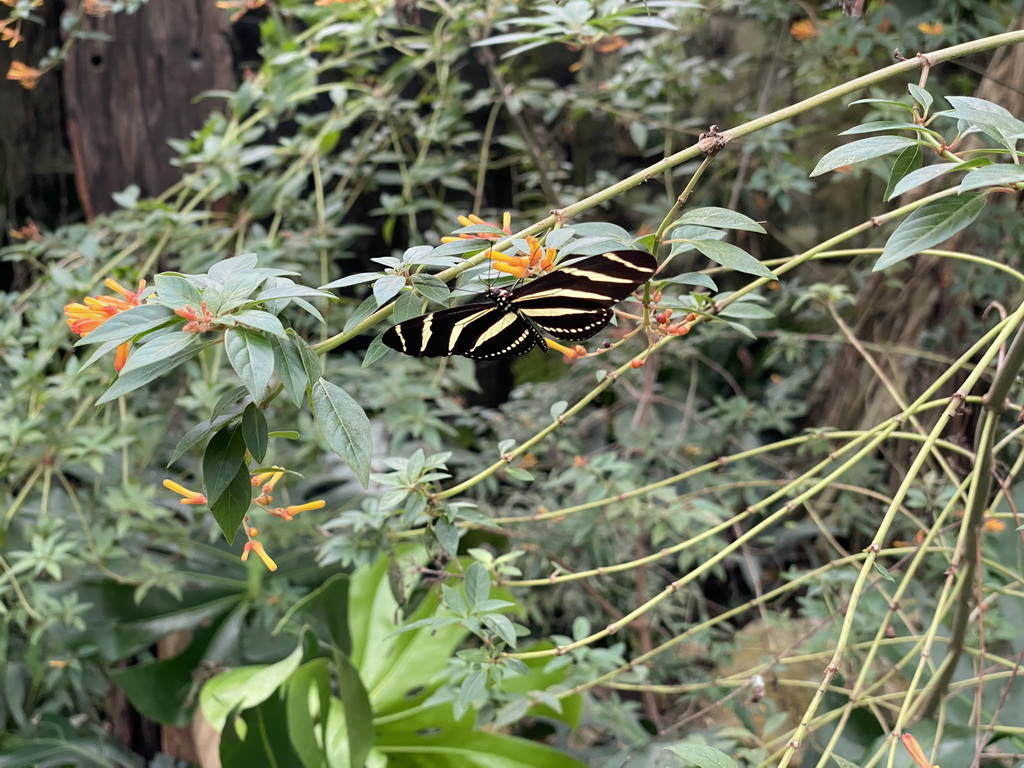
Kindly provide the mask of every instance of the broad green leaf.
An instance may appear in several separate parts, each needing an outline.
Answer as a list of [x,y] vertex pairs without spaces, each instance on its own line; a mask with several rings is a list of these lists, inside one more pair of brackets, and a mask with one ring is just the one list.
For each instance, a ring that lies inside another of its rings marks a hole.
[[915,84],[911,83],[908,86],[908,91],[914,99],[922,108],[926,116],[933,103],[933,98],[929,92],[924,88]]
[[306,343],[292,334],[282,340],[270,336],[270,342],[274,353],[275,365],[275,370],[286,393],[296,407],[300,406],[306,397],[309,384],[302,357],[297,345]]
[[236,473],[225,489],[215,501],[209,501],[208,505],[224,535],[228,544],[232,544],[236,533],[251,505],[253,487],[247,465],[243,462],[238,466]]
[[488,597],[491,586],[490,576],[486,568],[482,563],[475,561],[468,566],[464,578],[465,593],[470,609],[476,606]]
[[238,324],[265,332],[274,336],[285,337],[285,330],[280,320],[274,315],[268,312],[260,310],[243,310],[229,316]]
[[168,461],[166,466],[170,467],[176,460],[188,450],[216,431],[235,416],[225,415],[209,421],[200,422],[187,431],[177,444]]
[[346,653],[351,652],[351,640],[348,624],[348,606],[350,577],[346,574],[335,574],[291,605],[274,630],[274,634],[280,632],[291,620],[296,613],[302,613],[302,622],[310,624],[317,636],[328,639],[334,647]]
[[427,722],[418,730],[398,730],[397,723],[395,728],[382,729],[378,735],[376,748],[386,753],[400,754],[408,751],[411,743],[419,753],[431,755],[436,765],[463,768],[587,768],[584,764],[564,753],[540,743],[502,734],[447,728],[431,729]]
[[203,475],[207,498],[212,503],[227,489],[235,477],[240,466],[245,466],[245,443],[240,427],[236,425],[223,428],[214,435],[207,446],[203,458]]
[[855,141],[832,150],[820,159],[809,176],[814,177],[835,169],[901,151],[908,147],[916,144],[918,140],[904,137],[886,136],[884,137],[874,137]]
[[764,307],[749,301],[738,301],[727,306],[719,313],[719,317],[729,317],[738,319],[755,320],[763,320],[772,319],[775,317],[774,313]]
[[339,650],[334,654],[339,692],[344,710],[349,744],[349,765],[353,768],[363,768],[370,751],[374,745],[374,727],[373,720],[374,712],[368,693],[355,667],[347,655]]
[[740,213],[723,208],[713,207],[707,207],[686,212],[675,222],[674,226],[691,225],[723,229],[728,229],[750,231],[765,234],[765,229],[754,220]]
[[681,759],[675,765],[695,765],[699,768],[737,768],[737,764],[729,755],[711,746],[700,744],[682,744],[665,747],[667,751],[671,752]]
[[241,423],[241,430],[245,444],[250,454],[256,462],[262,462],[265,456],[268,445],[268,425],[262,410],[253,403],[249,403],[243,412]]
[[270,342],[263,334],[243,328],[232,328],[225,331],[224,337],[225,351],[232,366],[242,382],[247,388],[255,401],[260,402],[265,395],[274,372],[274,352]]
[[921,149],[918,144],[902,151],[895,161],[889,177],[883,199],[887,201],[891,199],[897,184],[908,175],[921,167],[923,160]]
[[423,314],[425,308],[423,298],[410,291],[401,294],[392,306],[392,320],[396,323],[405,321]]
[[200,705],[205,717],[217,732],[222,732],[229,716],[241,710],[256,706],[271,697],[299,667],[303,653],[303,642],[301,638],[296,648],[288,657],[272,665],[256,665],[239,667],[217,675],[206,682],[200,694]]
[[698,272],[688,272],[670,278],[663,282],[670,284],[674,284],[695,285],[707,288],[712,291],[718,291],[717,286],[713,279],[708,276]]
[[378,307],[382,307],[398,294],[405,286],[406,282],[404,277],[399,275],[385,275],[373,283],[373,293]]
[[300,666],[288,679],[285,685],[285,705],[288,737],[304,768],[322,768],[327,765],[325,730],[328,709],[330,705],[330,676],[327,659],[318,658]]
[[115,381],[97,401],[97,406],[108,402],[143,386],[192,358],[204,346],[194,334],[178,333],[169,333],[154,339],[146,344],[137,346],[132,350],[124,367]]
[[184,323],[183,319],[174,314],[173,310],[156,304],[144,304],[121,312],[109,318],[98,327],[77,341],[75,346],[83,346],[107,342],[112,342],[115,346],[139,335],[176,322]]
[[366,297],[349,317],[345,324],[343,330],[347,332],[367,319],[379,309],[375,296],[371,295]]
[[76,768],[142,768],[143,762],[140,758],[111,737],[99,736],[74,736],[70,735],[57,737],[45,736],[38,733],[28,738],[12,734],[4,737],[2,754],[0,754],[0,768],[64,768],[72,765]]
[[311,405],[314,416],[332,450],[340,456],[354,473],[364,487],[368,485],[373,446],[369,420],[360,405],[337,385],[320,378],[311,389]]
[[1009,164],[999,164],[986,166],[972,171],[965,176],[958,189],[961,193],[972,190],[995,186],[1024,183],[1024,166]]
[[890,237],[880,257],[874,266],[873,271],[883,270],[921,251],[936,246],[971,224],[985,206],[987,197],[982,193],[971,193],[937,200],[918,209],[905,219]]
[[931,181],[947,173],[962,169],[960,163],[940,163],[922,167],[907,173],[900,181],[896,183],[885,199],[890,200],[908,191]]
[[450,290],[446,283],[445,283],[435,276],[428,274],[418,274],[411,277],[413,286],[419,294],[439,304],[445,304],[449,301],[450,295]]
[[374,338],[368,347],[360,367],[364,369],[371,365],[391,350],[383,343],[381,338],[383,333]]
[[167,272],[155,275],[154,282],[157,297],[156,301],[161,304],[172,309],[177,309],[190,306],[198,310],[204,297],[198,287],[186,276],[179,273]]
[[382,272],[367,272],[365,273],[359,273],[347,276],[320,286],[319,290],[325,290],[335,288],[346,287],[366,283],[373,282],[381,278],[385,274]]
[[775,279],[775,275],[755,258],[737,246],[715,240],[695,240],[690,242],[696,249],[712,261],[733,270],[769,279]]
[[905,122],[894,120],[882,120],[880,121],[872,121],[855,126],[840,133],[839,136],[849,135],[853,135],[883,131],[896,130],[911,130],[923,132],[927,130],[921,126],[915,124],[911,122]]
[[871,103],[876,104],[881,104],[898,107],[906,110],[911,113],[913,110],[912,106],[899,101],[876,98],[866,98],[853,101],[847,106],[851,106],[859,104]]

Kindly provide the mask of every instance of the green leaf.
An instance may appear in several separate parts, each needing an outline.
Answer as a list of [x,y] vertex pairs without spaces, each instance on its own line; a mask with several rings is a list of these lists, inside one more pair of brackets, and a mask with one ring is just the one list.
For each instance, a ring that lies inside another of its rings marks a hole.
[[331,282],[319,287],[321,291],[333,288],[337,288],[366,283],[373,282],[381,278],[385,274],[382,272],[360,273],[347,276]]
[[985,206],[987,197],[982,193],[971,193],[964,195],[937,200],[918,209],[899,225],[886,244],[882,254],[873,267],[873,271],[883,270],[923,250],[936,246],[971,224]]
[[776,276],[756,259],[740,248],[734,245],[714,240],[694,240],[690,243],[700,252],[708,258],[721,265],[736,271],[774,280]]
[[673,226],[691,225],[723,229],[728,229],[750,231],[765,234],[764,228],[754,220],[742,214],[724,208],[714,207],[706,207],[686,212],[677,220]]
[[685,765],[692,764],[702,768],[737,768],[736,762],[724,752],[708,745],[698,744],[682,744],[665,747],[667,751],[671,752],[683,760],[676,765]]
[[[322,768],[328,764],[326,749],[326,733],[327,713],[330,706],[330,677],[327,659],[318,658],[300,666],[288,679],[285,685],[285,704],[288,738],[304,768]],[[310,710],[315,706],[315,711]]]
[[964,192],[988,187],[1024,183],[1024,166],[1009,164],[994,164],[974,170],[967,174],[959,186],[959,192]]
[[922,107],[923,113],[923,117],[927,115],[933,103],[933,98],[929,92],[924,88],[912,83],[908,85],[908,91],[913,98]]
[[239,667],[215,676],[204,685],[200,695],[200,705],[205,716],[213,728],[219,732],[223,731],[229,716],[241,710],[255,706],[270,698],[298,668],[303,654],[303,642],[301,638],[296,648],[288,657],[272,665],[256,665]]
[[406,282],[404,277],[399,275],[387,275],[374,282],[373,287],[373,294],[378,307],[382,307],[398,294],[405,286]]
[[882,120],[880,121],[871,121],[854,127],[840,133],[839,136],[851,135],[901,129],[906,130],[925,131],[926,129],[911,122],[911,123],[893,120]]
[[719,317],[729,317],[738,319],[757,320],[769,320],[775,317],[774,313],[768,309],[750,301],[738,301],[727,306],[719,313]]
[[204,346],[194,334],[178,333],[169,333],[154,339],[146,344],[135,347],[130,354],[124,367],[115,381],[97,401],[97,406],[108,402],[141,387],[192,358]]
[[939,163],[918,168],[907,173],[903,178],[893,185],[891,191],[887,189],[887,201],[899,196],[908,191],[931,181],[947,173],[960,169],[961,163]]
[[173,272],[155,274],[154,285],[156,289],[156,302],[172,309],[177,309],[189,306],[199,310],[203,297],[201,290],[187,276]]
[[278,634],[288,623],[296,613],[302,613],[304,620],[308,620],[317,637],[328,638],[333,646],[346,653],[351,652],[351,640],[348,624],[348,608],[350,580],[348,574],[335,574],[290,606],[275,628],[274,635]]
[[332,450],[340,456],[354,473],[364,487],[368,484],[373,447],[369,420],[360,405],[341,388],[321,378],[311,388],[311,405],[314,416]]
[[854,164],[900,151],[916,144],[918,140],[905,137],[885,136],[858,140],[834,149],[821,158],[809,176],[814,177],[841,167]]
[[224,535],[228,544],[232,544],[236,533],[251,505],[253,491],[250,476],[247,465],[243,462],[238,466],[237,471],[227,487],[215,501],[209,501],[208,505]]
[[678,284],[695,285],[707,288],[712,291],[717,291],[718,289],[716,284],[711,277],[698,272],[688,272],[680,275],[674,276],[664,281],[667,284]]
[[238,324],[276,336],[281,337],[285,337],[285,330],[280,320],[274,315],[269,312],[258,310],[244,310],[236,313],[229,316]]
[[[566,754],[546,745],[502,734],[471,730],[462,730],[454,727],[430,729],[430,719],[424,719],[419,731],[401,730],[396,728],[384,729],[378,734],[376,747],[386,753],[391,749],[408,751],[412,743],[418,753],[431,755],[432,765],[468,768],[587,768],[584,764]],[[437,720],[437,714],[433,714],[433,720]]]
[[468,604],[471,609],[488,598],[491,587],[490,576],[485,566],[478,561],[474,561],[467,568],[464,579],[465,592]]
[[260,333],[242,328],[226,329],[224,336],[226,353],[233,368],[255,401],[259,402],[265,395],[274,372],[274,353],[270,341]]
[[256,462],[262,462],[265,456],[268,445],[268,425],[262,410],[253,403],[249,403],[243,412],[241,423],[241,430],[247,449]]
[[877,104],[881,104],[898,107],[906,110],[911,113],[914,109],[909,105],[905,103],[893,100],[877,98],[866,98],[851,102],[848,106],[870,103]]
[[207,499],[211,503],[217,500],[231,484],[240,467],[245,467],[245,442],[240,427],[236,426],[226,427],[217,432],[206,447],[203,458],[203,476]]
[[236,417],[227,415],[208,421],[200,422],[187,431],[179,441],[165,466],[170,467],[178,458],[195,445],[219,429],[226,423]]
[[367,368],[379,359],[386,355],[391,350],[382,341],[382,333],[373,339],[367,349],[362,362],[361,367],[363,369]]
[[887,201],[891,199],[897,184],[908,175],[921,167],[923,160],[923,156],[919,144],[902,151],[895,161],[889,177],[886,190],[882,199]]
[[354,665],[347,655],[339,650],[334,655],[340,696],[344,709],[349,742],[349,765],[353,768],[363,768],[367,757],[374,744],[373,707],[366,689]]
[[379,309],[376,299],[372,294],[362,301],[349,317],[342,331],[347,332],[367,319]]
[[121,312],[109,318],[97,328],[77,341],[75,346],[83,346],[107,342],[116,346],[139,335],[178,321],[184,324],[184,319],[180,318],[166,307],[154,304],[144,304]]
[[412,276],[412,285],[419,294],[439,304],[445,304],[449,301],[450,295],[450,290],[448,285],[435,276],[430,274],[417,274]]
[[298,346],[306,344],[292,333],[283,340],[279,340],[275,336],[269,339],[274,353],[275,369],[282,386],[295,406],[300,406],[307,394],[309,383]]
[[450,555],[454,557],[457,553],[458,547],[458,542],[462,532],[461,528],[453,523],[443,518],[438,518],[434,524],[434,532],[441,547]]

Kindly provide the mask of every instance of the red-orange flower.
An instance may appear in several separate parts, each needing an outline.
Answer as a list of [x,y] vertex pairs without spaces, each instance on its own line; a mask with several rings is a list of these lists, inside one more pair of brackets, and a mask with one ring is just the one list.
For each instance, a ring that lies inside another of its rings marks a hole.
[[921,768],[933,768],[930,762],[926,757],[916,738],[911,734],[905,732],[902,736],[902,743],[916,764]]
[[552,248],[542,248],[537,238],[527,235],[526,240],[530,247],[530,252],[526,255],[511,255],[494,251],[487,253],[495,270],[521,278],[540,275],[550,270],[554,265],[556,250]]
[[6,79],[18,82],[26,89],[30,90],[35,88],[43,71],[27,65],[21,62],[16,61],[11,63],[8,71],[6,75]]
[[[503,223],[501,227],[484,220],[474,214],[467,216],[459,216],[458,221],[463,227],[478,226],[486,226],[501,230],[506,235],[511,235],[511,216],[510,212],[505,212],[503,216]],[[499,240],[504,236],[496,233],[462,233],[456,236],[446,236],[441,238],[442,243],[457,241],[461,239],[481,239],[493,241]]]
[[217,0],[216,7],[224,9],[237,9],[235,13],[230,17],[231,23],[237,21],[248,11],[261,7],[265,4],[266,0]]
[[268,509],[270,513],[285,520],[292,520],[295,515],[302,512],[316,509],[320,509],[326,506],[326,500],[318,500],[299,505],[294,505],[282,508]]
[[[139,295],[145,287],[145,280],[140,280],[136,292],[131,292],[109,277],[105,282],[106,286],[124,298],[109,296],[85,297],[84,303],[72,303],[65,306],[66,321],[71,331],[84,337],[114,315],[139,305]],[[121,371],[127,359],[130,342],[125,342],[118,347],[115,359],[115,370]]]
[[802,41],[812,39],[817,36],[818,32],[815,22],[811,19],[803,19],[793,23],[790,28],[790,34],[797,40]]

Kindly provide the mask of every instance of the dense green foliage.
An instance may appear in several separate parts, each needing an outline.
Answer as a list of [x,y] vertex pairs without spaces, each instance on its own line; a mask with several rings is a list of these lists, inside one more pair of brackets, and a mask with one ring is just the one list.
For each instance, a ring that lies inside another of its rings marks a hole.
[[[197,708],[218,731],[223,765],[382,766],[628,766],[906,761],[898,736],[912,732],[941,764],[1010,764],[1024,749],[1018,620],[1024,575],[1016,483],[1023,461],[1016,376],[1023,362],[1019,215],[1021,117],[967,94],[974,84],[939,62],[990,49],[1016,9],[1004,4],[890,2],[859,22],[832,10],[798,28],[791,3],[591,2],[528,5],[462,0],[412,9],[360,3],[317,6],[299,1],[275,4],[261,28],[264,62],[233,94],[210,94],[212,115],[202,131],[177,143],[182,181],[155,200],[125,189],[117,213],[24,238],[3,251],[22,284],[0,296],[0,474],[4,481],[0,599],[0,766],[144,764],[108,734],[112,683],[150,721],[185,726]],[[461,358],[424,361],[387,353],[376,337],[387,325],[493,278],[485,247],[527,255],[534,235],[564,257],[644,246],[668,265],[579,360],[536,352],[497,372]],[[78,344],[62,318],[65,305],[99,293],[106,277],[143,290]],[[867,336],[871,286],[899,304],[881,322],[926,317],[914,339]],[[940,50],[923,80],[918,60],[883,70],[891,48]],[[192,633],[181,655],[158,659],[154,644],[180,629]],[[846,350],[859,362],[845,380],[825,376]],[[833,423],[839,401],[865,402],[861,417]],[[180,505],[163,480],[201,494],[207,503]],[[113,377],[114,350],[130,340],[128,363]],[[472,212],[491,222],[456,228],[456,216]],[[835,99],[871,97],[837,116]],[[792,104],[836,86],[829,100]]]

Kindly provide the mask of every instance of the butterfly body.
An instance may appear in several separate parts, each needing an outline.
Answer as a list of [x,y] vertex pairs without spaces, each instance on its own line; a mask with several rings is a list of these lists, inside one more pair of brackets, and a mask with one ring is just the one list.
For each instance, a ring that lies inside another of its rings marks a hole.
[[536,346],[547,349],[543,333],[568,341],[581,341],[592,337],[609,323],[613,315],[612,307],[653,276],[657,263],[653,256],[643,251],[614,251],[584,259],[512,290],[492,289],[483,294],[485,301],[439,311],[398,323],[383,334],[382,343],[404,354],[420,357],[460,355],[475,359],[511,358],[524,354]]

